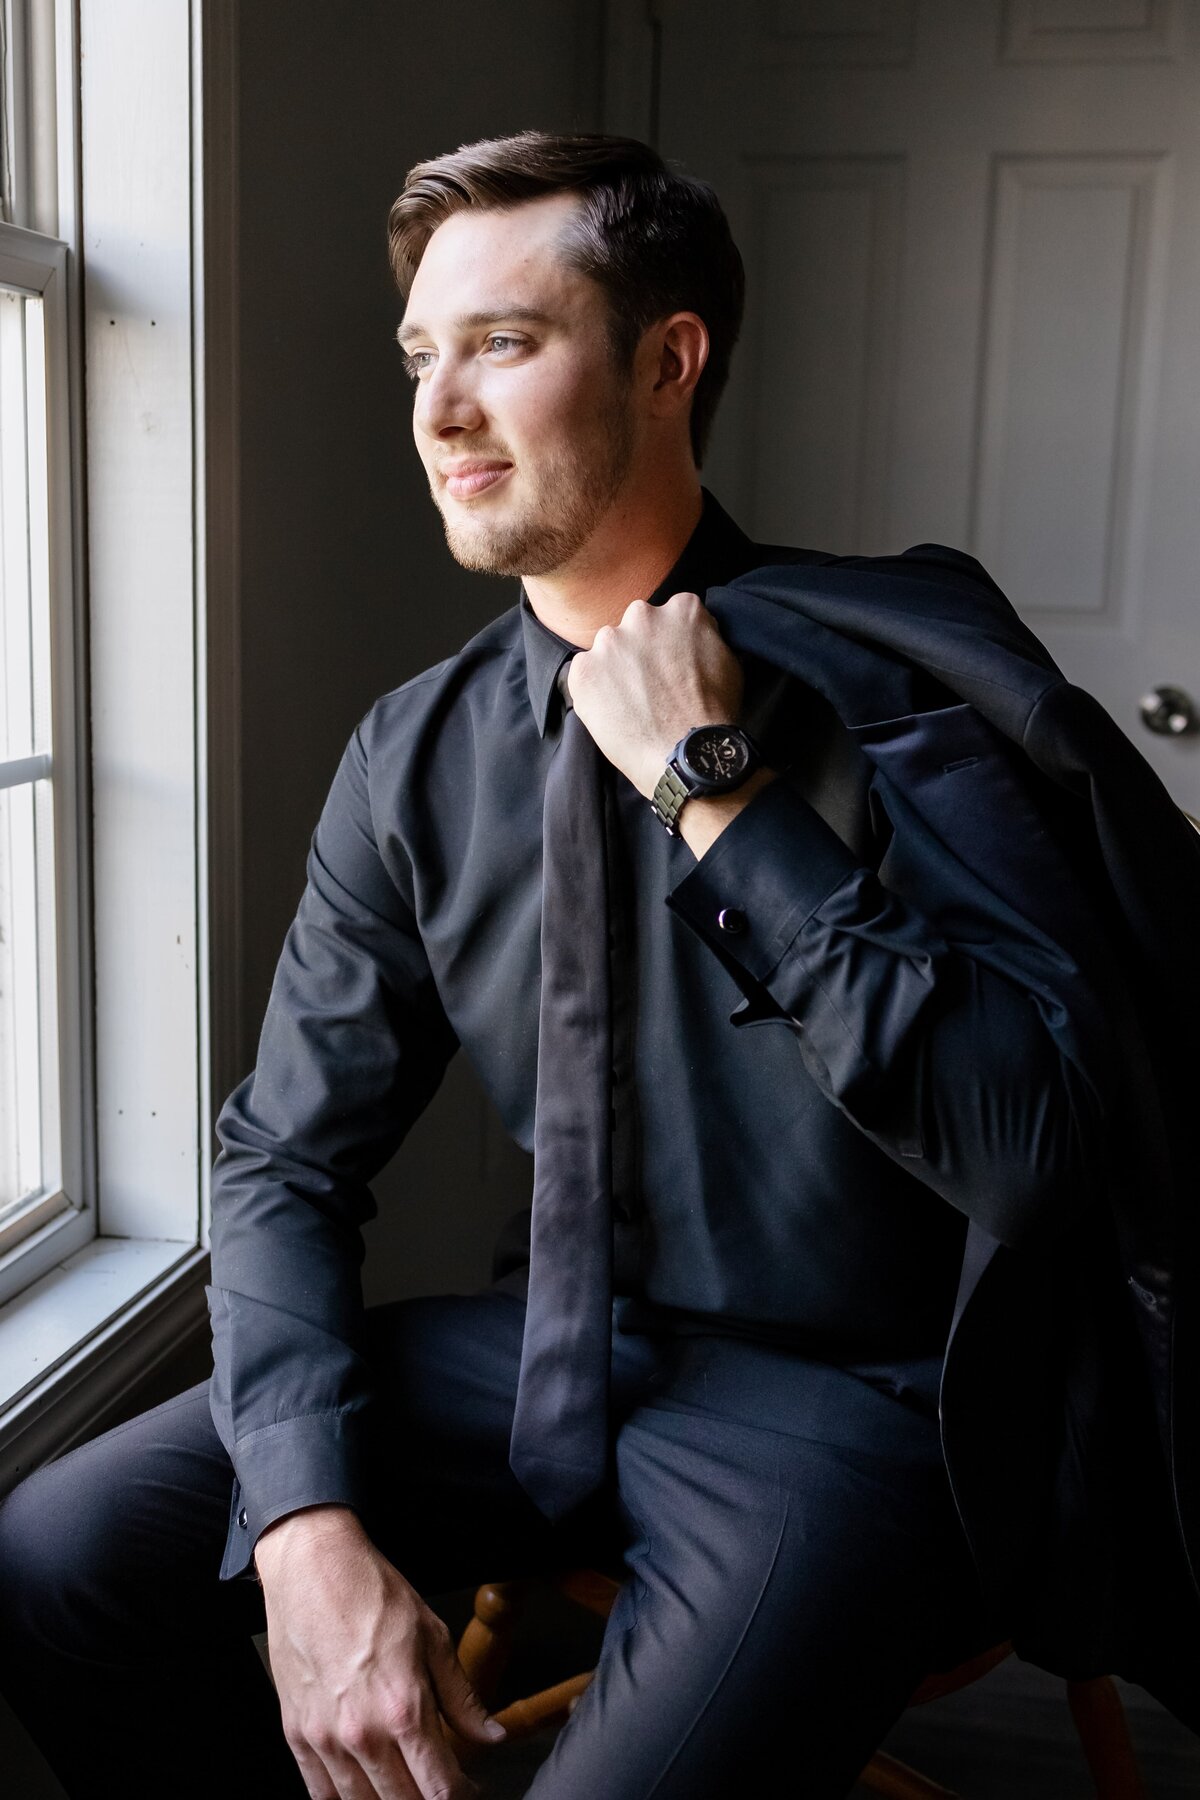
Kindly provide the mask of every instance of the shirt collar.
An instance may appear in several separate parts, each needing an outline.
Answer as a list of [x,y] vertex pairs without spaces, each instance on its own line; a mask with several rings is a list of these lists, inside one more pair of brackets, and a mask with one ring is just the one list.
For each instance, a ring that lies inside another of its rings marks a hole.
[[[709,491],[702,487],[702,515],[671,570],[647,598],[651,604],[662,604],[676,592],[687,591],[703,594],[706,588],[717,586],[755,565],[755,547]],[[540,735],[544,737],[561,704],[556,683],[558,675],[577,647],[550,630],[536,615],[522,586],[519,600],[529,700]]]

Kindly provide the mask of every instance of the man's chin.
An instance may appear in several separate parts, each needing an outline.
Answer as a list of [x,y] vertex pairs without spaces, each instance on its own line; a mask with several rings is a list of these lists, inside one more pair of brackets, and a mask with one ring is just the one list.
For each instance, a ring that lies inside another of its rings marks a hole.
[[443,522],[447,544],[455,560],[470,571],[508,577],[540,576],[554,572],[566,560],[560,534],[546,526],[528,521],[512,524],[506,529],[497,525],[465,524],[452,520],[443,512]]
[[503,576],[518,576],[525,572],[519,556],[513,554],[519,547],[500,537],[496,533],[463,528],[443,518],[448,549],[459,564],[470,571]]

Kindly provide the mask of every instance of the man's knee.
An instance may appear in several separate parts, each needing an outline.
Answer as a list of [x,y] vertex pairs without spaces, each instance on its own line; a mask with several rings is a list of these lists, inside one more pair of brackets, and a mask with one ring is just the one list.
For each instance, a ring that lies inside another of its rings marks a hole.
[[[182,1573],[184,1539],[192,1535],[203,1505],[216,1521],[228,1504],[228,1473],[223,1495],[217,1492],[219,1472],[205,1456],[207,1493],[189,1490],[197,1469],[196,1421],[201,1407],[207,1416],[207,1382],[106,1432],[28,1474],[0,1504],[0,1563],[3,1612],[13,1618],[38,1616],[48,1630],[56,1614],[64,1623],[87,1624],[111,1613],[132,1616],[136,1592],[152,1596],[176,1564]],[[218,1549],[214,1544],[213,1575],[216,1579]]]
[[84,1600],[108,1582],[110,1567],[120,1544],[112,1497],[94,1489],[76,1460],[65,1458],[33,1471],[0,1502],[0,1614],[5,1624],[0,1634],[16,1655],[31,1634],[53,1642],[74,1631]]

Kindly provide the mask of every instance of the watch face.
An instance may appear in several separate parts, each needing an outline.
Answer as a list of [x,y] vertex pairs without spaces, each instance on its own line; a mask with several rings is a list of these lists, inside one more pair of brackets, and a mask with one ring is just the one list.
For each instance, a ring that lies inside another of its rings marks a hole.
[[740,730],[726,726],[698,727],[687,735],[682,759],[688,770],[706,784],[722,787],[735,783],[744,772],[750,760],[750,748],[744,735]]

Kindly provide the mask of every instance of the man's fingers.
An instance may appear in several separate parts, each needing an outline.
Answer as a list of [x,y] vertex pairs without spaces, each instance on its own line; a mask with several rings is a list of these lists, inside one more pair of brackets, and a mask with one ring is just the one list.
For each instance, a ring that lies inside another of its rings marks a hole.
[[329,1768],[319,1754],[307,1743],[292,1743],[290,1747],[301,1772],[311,1800],[345,1800],[350,1791],[339,1784],[331,1771],[332,1765],[336,1758],[329,1752]]
[[[393,1696],[392,1702],[381,1710],[370,1728],[344,1732],[341,1744],[320,1751],[337,1783],[339,1800],[454,1800],[478,1800],[479,1789],[462,1770],[444,1734],[436,1687],[423,1682]],[[458,1668],[451,1643],[450,1656]],[[367,1786],[356,1785],[365,1778]]]
[[400,1739],[400,1748],[423,1800],[477,1800],[480,1791],[474,1782],[464,1773],[445,1739],[440,1720],[432,1709],[419,1730]]
[[[459,1791],[451,1786],[423,1788],[415,1780],[403,1755],[395,1745],[386,1743],[382,1753],[371,1757],[365,1749],[354,1751],[344,1744],[323,1743],[320,1753],[309,1747],[306,1755],[295,1753],[313,1800],[459,1800]],[[464,1800],[470,1800],[464,1789]]]
[[484,1744],[500,1743],[505,1738],[503,1727],[489,1717],[486,1709],[468,1680],[460,1664],[450,1634],[443,1628],[435,1636],[429,1652],[429,1668],[439,1706],[450,1727],[462,1737]]

